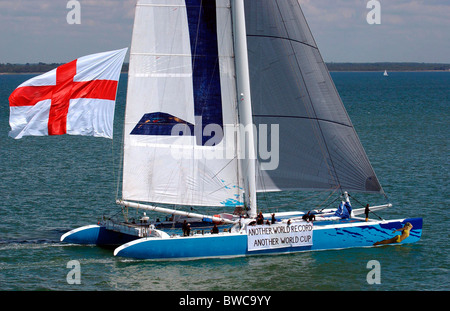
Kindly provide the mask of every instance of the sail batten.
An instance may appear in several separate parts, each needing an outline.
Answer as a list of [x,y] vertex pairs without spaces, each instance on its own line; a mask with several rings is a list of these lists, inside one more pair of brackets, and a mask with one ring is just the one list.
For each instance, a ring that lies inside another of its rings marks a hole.
[[317,49],[318,49],[316,46],[309,43],[294,39],[287,37],[271,35],[263,35],[247,34],[247,37],[253,37],[268,38],[285,40],[294,42],[298,43],[303,44],[312,48]]
[[332,120],[323,119],[315,117],[305,116],[297,116],[291,115],[293,116],[283,115],[255,115],[254,113],[253,117],[268,118],[273,117],[282,119],[284,118],[303,119],[318,121],[327,122],[347,127],[352,128],[352,126],[347,124]]

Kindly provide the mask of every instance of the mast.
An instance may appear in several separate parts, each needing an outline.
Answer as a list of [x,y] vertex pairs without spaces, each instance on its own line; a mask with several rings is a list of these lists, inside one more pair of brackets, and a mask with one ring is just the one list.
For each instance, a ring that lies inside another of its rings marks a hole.
[[257,212],[256,189],[256,155],[254,141],[254,126],[252,114],[249,66],[248,58],[246,26],[245,17],[244,0],[232,0],[231,5],[234,30],[235,61],[236,71],[236,78],[238,99],[240,122],[242,126],[240,128],[241,141],[242,159],[242,171],[244,180],[245,202],[246,207],[249,208],[249,217],[256,217]]

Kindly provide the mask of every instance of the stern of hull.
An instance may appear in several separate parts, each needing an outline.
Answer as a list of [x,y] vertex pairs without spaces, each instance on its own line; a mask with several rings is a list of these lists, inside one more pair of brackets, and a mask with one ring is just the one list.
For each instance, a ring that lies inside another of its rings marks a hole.
[[110,246],[117,246],[131,241],[140,238],[115,231],[109,230],[103,226],[95,225],[88,225],[70,231],[61,236],[60,241],[63,242],[77,244],[87,245]]

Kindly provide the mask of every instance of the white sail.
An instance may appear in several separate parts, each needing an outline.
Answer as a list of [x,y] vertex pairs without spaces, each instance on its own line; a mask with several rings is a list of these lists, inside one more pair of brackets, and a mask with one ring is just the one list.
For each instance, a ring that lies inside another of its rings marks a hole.
[[279,124],[279,166],[273,170],[260,170],[258,180],[258,191],[300,190],[331,190],[338,189],[355,192],[382,192],[381,187],[338,94],[307,24],[297,0],[245,0],[252,98],[253,116],[255,124]]
[[[125,119],[123,181],[122,193],[123,199],[128,200],[186,205],[209,206],[241,206],[243,202],[237,155],[237,136],[235,132],[238,116],[233,51],[231,11],[229,0],[206,1],[196,0],[139,0],[137,4],[130,57],[127,105]],[[174,127],[183,136],[173,136]]]

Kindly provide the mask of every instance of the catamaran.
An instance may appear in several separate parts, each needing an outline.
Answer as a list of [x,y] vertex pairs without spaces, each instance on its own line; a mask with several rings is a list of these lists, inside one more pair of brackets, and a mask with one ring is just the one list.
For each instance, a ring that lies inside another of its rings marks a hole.
[[[115,246],[114,256],[148,259],[189,259],[274,254],[359,247],[372,247],[376,243],[396,237],[393,231],[400,230],[402,235],[392,241],[397,244],[412,243],[420,239],[422,231],[422,218],[388,220],[368,218],[368,214],[393,206],[389,204],[353,209],[350,194],[359,192],[385,195],[340,98],[297,0],[207,0],[139,0],[136,5],[128,78],[127,100],[124,127],[122,180],[121,196],[117,200],[123,211],[133,208],[143,212],[166,213],[166,217],[151,221],[146,214],[132,221],[124,211],[124,220],[104,219],[98,223],[69,231],[61,237],[61,242]],[[342,200],[337,207],[313,210],[260,213],[256,196],[258,192],[289,191],[331,191]],[[212,215],[199,212],[194,208],[216,208]]]

